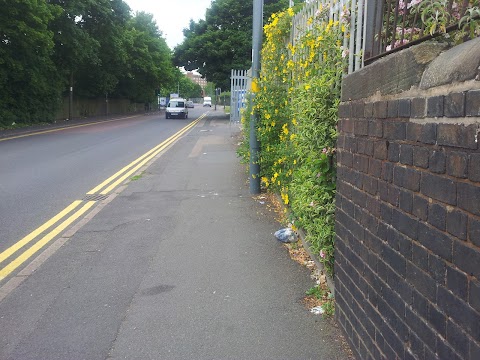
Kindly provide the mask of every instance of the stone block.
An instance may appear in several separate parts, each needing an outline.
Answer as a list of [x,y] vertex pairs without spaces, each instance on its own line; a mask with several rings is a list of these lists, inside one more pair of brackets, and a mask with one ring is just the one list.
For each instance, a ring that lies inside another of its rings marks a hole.
[[398,100],[398,115],[399,117],[410,118],[411,114],[411,100],[409,99],[402,99]]
[[453,124],[437,124],[437,141],[438,145],[442,145],[472,149],[477,149],[478,145],[476,140],[477,138],[477,125],[469,125],[469,126]]
[[467,240],[467,232],[468,216],[463,212],[459,210],[449,210],[446,215],[446,228],[447,232],[461,240]]
[[382,119],[387,118],[387,106],[388,102],[386,101],[378,101],[373,104],[373,117],[375,118]]
[[446,167],[446,156],[443,150],[436,150],[431,153],[429,161],[429,170],[435,173],[437,173],[441,174],[445,173]]
[[467,92],[466,97],[466,116],[473,117],[471,116],[476,117],[480,116],[480,90],[472,90]]
[[427,98],[427,117],[443,117],[444,115],[444,96],[434,96],[436,97],[431,97]]
[[459,93],[452,93],[445,96],[444,103],[444,115],[447,117],[465,117],[465,95],[464,91]]
[[478,154],[473,154],[469,155],[468,173],[468,177],[470,181],[480,182],[480,154],[476,153]]
[[452,180],[439,175],[432,174],[424,172],[421,179],[421,193],[424,195],[451,205],[456,205],[457,201],[457,184]]
[[428,89],[438,86],[471,80],[476,77],[478,68],[480,64],[480,38],[476,38],[461,44],[453,47],[442,53],[429,64],[422,76],[420,84],[420,89]]
[[399,107],[398,100],[389,100],[387,106],[387,117],[390,118],[396,118],[398,117]]
[[427,169],[429,165],[430,152],[428,148],[419,146],[415,146],[414,148],[413,146],[413,165],[416,166]]
[[458,182],[457,187],[458,192],[457,197],[457,202],[459,207],[477,216],[480,216],[480,186],[467,183]]
[[447,160],[446,169],[448,175],[460,178],[466,178],[467,174],[468,158],[466,153],[458,152],[452,152],[447,155]]
[[426,107],[427,109],[426,103],[426,99],[424,98],[413,98],[411,102],[411,117],[416,118],[424,118],[426,115]]

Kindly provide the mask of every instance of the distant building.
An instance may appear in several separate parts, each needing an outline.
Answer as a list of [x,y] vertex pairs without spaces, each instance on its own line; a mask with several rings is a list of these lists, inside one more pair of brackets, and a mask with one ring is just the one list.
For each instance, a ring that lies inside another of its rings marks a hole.
[[185,77],[186,76],[194,82],[198,84],[199,84],[202,89],[202,92],[205,93],[205,89],[207,85],[207,79],[203,78],[202,77],[200,74],[192,71],[188,71],[185,73]]

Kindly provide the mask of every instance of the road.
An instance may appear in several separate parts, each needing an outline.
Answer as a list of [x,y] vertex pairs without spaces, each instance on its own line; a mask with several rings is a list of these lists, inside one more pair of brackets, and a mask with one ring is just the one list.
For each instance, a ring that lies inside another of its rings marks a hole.
[[7,261],[2,262],[2,253],[47,222],[75,201],[84,199],[88,192],[133,161],[167,139],[208,110],[198,106],[194,109],[190,109],[189,119],[165,119],[162,114],[140,116],[97,122],[91,125],[81,126],[74,126],[56,131],[42,132],[28,136],[0,139],[0,282],[2,277],[1,270]]

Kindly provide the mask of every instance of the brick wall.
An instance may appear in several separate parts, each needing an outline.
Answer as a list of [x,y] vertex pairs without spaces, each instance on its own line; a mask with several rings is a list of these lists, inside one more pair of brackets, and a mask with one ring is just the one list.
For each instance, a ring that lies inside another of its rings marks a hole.
[[[361,73],[351,75],[343,84],[359,84],[355,100],[343,98],[339,111],[337,158],[338,162],[335,271],[336,317],[358,358],[365,359],[480,359],[480,153],[478,144],[480,124],[480,83],[473,80],[460,84],[441,87],[435,91],[419,89],[405,93],[371,96],[367,93],[362,99]],[[388,66],[388,60],[379,66]],[[417,78],[420,84],[421,70]]]

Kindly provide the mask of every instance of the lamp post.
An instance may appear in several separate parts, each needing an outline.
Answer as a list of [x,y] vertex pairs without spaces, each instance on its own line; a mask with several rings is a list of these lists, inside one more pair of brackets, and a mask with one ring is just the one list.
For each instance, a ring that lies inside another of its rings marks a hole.
[[[258,78],[260,66],[260,52],[262,44],[263,28],[263,0],[254,0],[253,5],[253,27],[252,50],[252,76],[254,79]],[[250,124],[250,161],[249,165],[250,172],[249,187],[251,195],[260,193],[260,167],[258,161],[259,143],[257,139],[256,132],[257,116],[255,112],[252,113]],[[255,95],[254,93],[251,98],[254,102]]]

